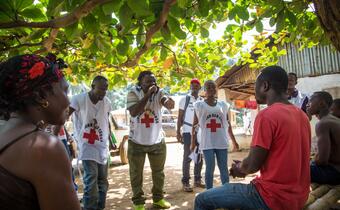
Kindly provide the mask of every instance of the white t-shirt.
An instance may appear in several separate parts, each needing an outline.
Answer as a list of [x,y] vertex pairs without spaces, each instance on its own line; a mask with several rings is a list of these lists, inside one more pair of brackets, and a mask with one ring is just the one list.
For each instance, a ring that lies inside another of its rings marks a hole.
[[[162,114],[161,110],[162,106],[161,103],[161,99],[164,95],[161,89],[153,96],[152,96],[145,106],[144,112],[140,114],[135,117],[130,116],[130,129],[129,140],[130,140],[138,144],[145,145],[153,145],[161,142],[164,137],[164,134],[162,128]],[[128,93],[127,102],[127,108],[128,108],[135,104],[139,101],[144,97],[144,93],[139,87],[135,87]]]
[[303,93],[299,91],[297,91],[297,96],[295,97],[291,97],[289,100],[289,102],[295,105],[295,106],[300,108],[301,110],[303,105],[307,97],[308,100],[308,95]]
[[222,101],[218,101],[215,107],[209,105],[204,101],[199,101],[194,104],[195,113],[198,119],[198,123],[200,128],[200,150],[217,149],[228,149],[228,126],[227,115],[229,107],[226,103]]
[[70,106],[75,110],[73,114],[74,134],[76,138],[78,144],[79,152],[79,160],[92,160],[97,162],[101,164],[106,164],[108,156],[109,136],[109,113],[111,110],[111,104],[110,100],[106,97],[102,100],[97,102],[97,104],[93,104],[89,97],[88,93],[83,93],[73,97]]
[[192,133],[192,126],[191,126],[187,124],[186,123],[193,124],[194,112],[194,104],[197,100],[198,101],[202,100],[202,97],[199,96],[197,99],[193,96],[189,94],[189,95],[182,97],[179,103],[179,108],[180,110],[184,110],[186,101],[186,97],[189,96],[190,98],[187,109],[186,108],[186,113],[184,113],[185,116],[184,121],[185,123],[183,123],[182,130],[183,133]]

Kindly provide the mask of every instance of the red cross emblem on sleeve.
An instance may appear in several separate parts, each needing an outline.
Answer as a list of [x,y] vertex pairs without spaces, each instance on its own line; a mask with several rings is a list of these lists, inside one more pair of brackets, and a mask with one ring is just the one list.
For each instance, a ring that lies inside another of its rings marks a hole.
[[221,124],[220,123],[216,123],[216,119],[212,119],[211,118],[210,123],[208,123],[206,127],[211,129],[211,132],[216,132],[217,130],[217,128],[221,128]]
[[99,140],[99,137],[96,133],[95,129],[91,128],[90,131],[90,133],[85,133],[84,131],[83,138],[84,138],[88,139],[88,143],[90,144],[94,144],[96,140]]
[[144,123],[146,128],[149,128],[152,123],[154,123],[154,118],[150,118],[149,114],[145,113],[144,116],[145,117],[141,119],[141,123]]

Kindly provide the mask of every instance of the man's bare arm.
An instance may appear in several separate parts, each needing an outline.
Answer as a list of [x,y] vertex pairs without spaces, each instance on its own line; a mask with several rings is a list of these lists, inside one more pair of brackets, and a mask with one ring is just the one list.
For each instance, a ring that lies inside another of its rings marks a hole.
[[266,159],[269,151],[259,146],[253,146],[255,147],[251,147],[248,157],[243,160],[241,166],[241,172],[247,174],[255,173],[256,172],[260,170]]
[[227,115],[228,131],[228,133],[232,141],[233,145],[234,148],[232,149],[236,151],[239,150],[239,146],[233,133],[232,127],[230,122],[229,120],[228,113]]
[[161,100],[161,104],[166,108],[169,110],[173,109],[175,104],[175,103],[172,98],[171,98],[167,96],[163,96]]
[[177,122],[177,138],[178,142],[183,142],[183,141],[181,133],[181,128],[183,125],[184,118],[183,120],[184,114],[184,110],[180,109],[179,110]]
[[135,104],[127,108],[129,110],[130,114],[132,117],[136,117],[139,113],[140,114],[144,112],[145,105],[146,105],[149,98],[148,94],[147,96],[146,94],[142,99]]
[[316,134],[317,140],[318,152],[315,158],[315,163],[318,165],[327,165],[329,160],[330,154],[330,148],[331,144],[330,133],[329,135],[330,129],[328,123],[322,122],[320,122],[316,124]]
[[150,87],[148,91],[141,100],[140,100],[133,105],[127,108],[129,110],[130,114],[132,117],[136,117],[139,114],[143,113],[145,108],[145,106],[147,103],[152,94],[157,91],[157,86],[154,85]]
[[197,139],[196,140],[197,136],[196,134],[195,136],[196,131],[196,127],[198,123],[198,119],[196,115],[196,112],[194,112],[194,117],[192,129],[191,142],[191,147],[190,147],[192,151],[194,150],[196,145]]

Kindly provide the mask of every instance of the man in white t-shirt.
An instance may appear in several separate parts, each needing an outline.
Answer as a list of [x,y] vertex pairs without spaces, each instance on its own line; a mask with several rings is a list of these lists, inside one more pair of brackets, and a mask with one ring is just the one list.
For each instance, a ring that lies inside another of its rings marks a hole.
[[[191,143],[192,127],[194,116],[194,102],[204,99],[198,95],[201,88],[200,80],[193,78],[190,83],[190,89],[191,93],[182,98],[179,103],[179,111],[177,125],[177,140],[183,144],[184,153],[183,154],[182,172],[183,174],[182,181],[183,187],[183,191],[188,192],[192,192],[193,190],[189,183],[190,175],[190,166],[191,158],[189,157],[191,153],[190,146]],[[203,161],[199,161],[199,163],[194,163],[194,186],[197,187],[205,188],[205,186],[201,180],[201,173],[202,165]]]
[[146,154],[148,155],[149,160],[152,173],[152,178],[153,184],[152,193],[153,203],[154,207],[163,209],[171,207],[171,204],[164,199],[163,191],[164,183],[164,166],[166,158],[166,146],[164,141],[164,137],[162,129],[162,115],[161,111],[162,105],[168,109],[174,108],[174,101],[170,98],[164,95],[163,91],[156,85],[156,79],[153,73],[149,71],[142,71],[138,77],[138,84],[128,93],[127,100],[127,108],[129,111],[131,116],[130,121],[130,129],[128,149],[129,169],[131,186],[133,193],[132,199],[135,210],[145,210],[145,202],[144,193],[142,188],[143,184],[143,172]]
[[309,101],[307,94],[305,94],[300,91],[295,87],[297,84],[297,76],[295,73],[291,72],[292,73],[288,73],[288,89],[287,87],[288,98],[289,102],[299,108],[306,113],[309,119],[310,120],[312,119],[311,115],[307,113],[307,105]]
[[82,160],[82,164],[84,169],[84,178],[83,176],[84,190],[83,201],[85,210],[97,210],[105,208],[106,196],[108,188],[108,182],[107,178],[108,172],[108,148],[111,135],[109,127],[109,113],[111,110],[111,101],[105,96],[108,88],[108,80],[102,76],[97,76],[93,79],[91,91],[74,96],[71,101],[70,108],[70,114],[73,113],[74,135],[78,145],[79,151],[78,159]]

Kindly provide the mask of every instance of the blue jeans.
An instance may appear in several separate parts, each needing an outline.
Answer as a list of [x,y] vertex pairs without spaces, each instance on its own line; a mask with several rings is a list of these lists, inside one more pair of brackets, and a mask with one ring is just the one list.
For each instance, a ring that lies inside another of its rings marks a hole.
[[108,172],[108,164],[104,165],[100,164],[95,161],[91,160],[82,160],[84,171],[84,175],[83,179],[84,185],[84,193],[83,197],[84,207],[85,210],[100,210],[105,208],[106,196],[108,188],[108,182],[107,178]]
[[[190,164],[192,160],[188,157],[191,153],[190,147],[191,141],[191,134],[189,133],[183,133],[184,149],[183,157],[182,170],[183,175],[182,179],[182,183],[185,184],[189,184],[190,174]],[[200,182],[202,177],[201,176],[201,171],[203,163],[203,159],[200,163],[196,164],[194,162],[194,181],[196,182]]]
[[269,209],[263,200],[253,184],[244,184],[236,183],[234,184],[226,184],[222,186],[211,189],[201,193],[195,198],[195,205],[194,210],[213,210],[218,208],[235,209],[245,210],[246,209],[266,210],[270,210]]
[[339,172],[332,166],[328,165],[324,166],[320,166],[316,165],[314,161],[313,161],[310,166],[311,174],[311,182],[313,182],[321,184],[325,184],[336,185],[340,184],[340,172]]
[[228,153],[227,149],[211,149],[207,150],[203,150],[204,157],[206,164],[205,179],[206,185],[206,189],[209,189],[213,187],[213,179],[215,167],[215,154],[216,156],[217,162],[220,173],[220,176],[222,184],[225,184],[229,182],[228,170],[227,163],[227,157]]

